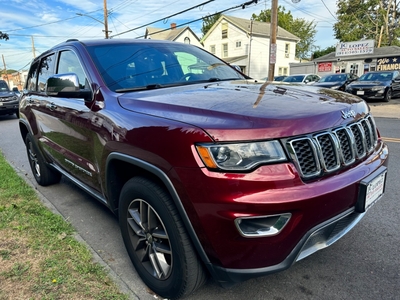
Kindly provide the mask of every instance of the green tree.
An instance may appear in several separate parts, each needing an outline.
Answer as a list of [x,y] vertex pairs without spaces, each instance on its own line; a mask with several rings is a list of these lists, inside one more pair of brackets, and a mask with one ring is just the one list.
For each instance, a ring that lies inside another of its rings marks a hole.
[[[314,21],[308,21],[304,19],[300,18],[294,18],[290,11],[286,11],[285,7],[279,6],[278,9],[278,26],[284,29],[300,38],[300,40],[296,46],[296,56],[300,58],[308,58],[312,52],[318,48],[315,46],[316,24]],[[271,22],[271,8],[266,10],[262,10],[259,15],[253,14],[252,17],[254,20],[264,22]]]
[[201,31],[203,35],[203,37],[216,22],[220,17],[221,15],[221,13],[216,13],[216,14],[205,16],[207,17],[203,17],[203,22],[202,26]]
[[326,48],[321,50],[316,50],[313,54],[312,58],[315,59],[336,51],[336,46],[330,46]]
[[9,38],[9,37],[5,32],[4,34],[1,30],[0,33],[0,41],[1,39],[8,40]]
[[375,40],[376,46],[381,46],[400,45],[399,37],[400,35],[400,27],[397,26],[400,20],[400,1],[392,0],[337,0],[337,21],[334,26],[335,37],[342,42],[356,41],[366,39],[370,39]]

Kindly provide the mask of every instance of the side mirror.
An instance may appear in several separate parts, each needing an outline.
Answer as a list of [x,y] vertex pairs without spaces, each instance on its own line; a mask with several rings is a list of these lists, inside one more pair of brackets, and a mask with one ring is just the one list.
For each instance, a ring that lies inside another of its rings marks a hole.
[[92,91],[84,89],[80,89],[79,81],[78,76],[74,73],[66,73],[64,74],[60,74],[54,75],[48,78],[46,83],[46,87],[45,89],[46,95],[54,97],[73,98],[83,98],[87,101],[91,101],[92,95]]

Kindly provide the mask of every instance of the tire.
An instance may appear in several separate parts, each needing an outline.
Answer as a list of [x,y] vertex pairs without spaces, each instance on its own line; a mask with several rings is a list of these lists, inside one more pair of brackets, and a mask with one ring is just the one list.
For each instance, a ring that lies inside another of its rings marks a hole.
[[206,273],[201,263],[198,259],[189,237],[186,232],[181,219],[168,193],[158,185],[144,177],[136,177],[129,180],[124,186],[121,192],[119,206],[119,219],[122,235],[126,248],[134,266],[145,284],[161,297],[175,299],[186,296],[202,286],[207,278]]
[[385,102],[389,102],[392,96],[392,92],[391,88],[388,88],[388,89],[385,94],[383,100]]
[[46,186],[57,183],[61,180],[61,174],[55,170],[50,168],[45,162],[45,160],[43,156],[39,150],[31,134],[28,133],[25,141],[29,163],[33,174],[38,184],[42,186]]

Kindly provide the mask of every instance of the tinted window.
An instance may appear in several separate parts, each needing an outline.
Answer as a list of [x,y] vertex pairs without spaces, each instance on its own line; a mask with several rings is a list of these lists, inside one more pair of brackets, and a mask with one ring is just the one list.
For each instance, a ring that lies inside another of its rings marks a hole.
[[101,46],[88,47],[88,50],[106,84],[111,90],[116,91],[124,89],[129,89],[133,90],[192,83],[202,81],[228,80],[237,79],[243,79],[243,76],[228,65],[222,61],[205,51],[193,46],[178,43],[166,46],[161,43],[140,43],[107,45]]
[[28,75],[26,83],[26,89],[30,91],[35,91],[37,90],[36,85],[37,77],[37,73],[38,69],[39,61],[37,61],[32,64],[30,69]]
[[38,88],[40,92],[44,92],[47,79],[54,74],[55,55],[53,54],[42,59],[39,68],[39,73],[38,71],[39,76],[38,81]]
[[78,58],[74,52],[70,51],[64,51],[60,53],[60,58],[59,58],[57,74],[69,73],[73,73],[77,75],[79,79],[80,88],[82,89],[86,87],[85,86],[87,82],[85,73],[82,67]]

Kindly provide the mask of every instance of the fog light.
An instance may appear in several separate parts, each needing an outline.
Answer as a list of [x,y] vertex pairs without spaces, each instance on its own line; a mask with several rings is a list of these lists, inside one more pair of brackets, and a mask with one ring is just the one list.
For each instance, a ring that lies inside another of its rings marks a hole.
[[273,236],[279,234],[287,224],[291,217],[291,213],[285,213],[283,214],[267,216],[247,217],[239,218],[235,219],[235,224],[240,234],[245,237],[260,237]]

